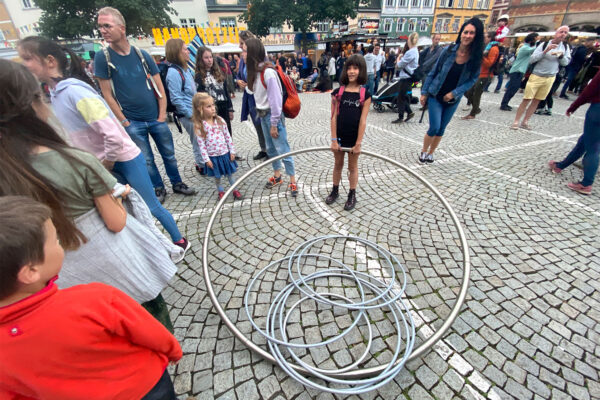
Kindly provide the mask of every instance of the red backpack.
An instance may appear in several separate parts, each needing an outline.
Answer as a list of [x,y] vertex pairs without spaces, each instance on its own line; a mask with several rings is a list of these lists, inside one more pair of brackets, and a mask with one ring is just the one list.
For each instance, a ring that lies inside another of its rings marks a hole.
[[[336,109],[336,110],[339,115],[339,109],[341,101],[342,94],[344,93],[345,87],[346,86],[342,85],[339,88],[338,92],[335,97],[336,99],[336,104],[337,102]],[[366,88],[363,86],[361,86],[359,92],[359,96],[360,106],[362,107],[364,103],[366,95]],[[332,118],[333,116],[334,111],[332,108]]]
[[299,113],[301,108],[301,104],[294,81],[286,74],[284,72],[280,65],[275,66],[271,63],[267,63],[265,68],[261,73],[261,81],[266,90],[266,84],[264,78],[264,72],[266,68],[273,68],[277,72],[282,88],[282,108],[284,116],[291,119],[295,118]]

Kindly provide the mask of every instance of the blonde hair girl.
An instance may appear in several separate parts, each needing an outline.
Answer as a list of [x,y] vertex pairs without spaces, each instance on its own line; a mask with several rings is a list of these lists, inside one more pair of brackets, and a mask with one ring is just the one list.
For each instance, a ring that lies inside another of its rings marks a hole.
[[[222,198],[225,192],[221,182],[221,177],[226,176],[231,185],[235,182],[233,175],[237,169],[237,164],[235,160],[235,149],[225,121],[219,116],[218,117],[214,99],[206,93],[201,92],[195,94],[192,100],[193,112],[192,120],[193,120],[196,137],[205,166],[204,171],[206,175],[215,177],[218,194],[218,200]],[[241,199],[242,195],[238,190],[234,190],[233,195],[235,199]]]

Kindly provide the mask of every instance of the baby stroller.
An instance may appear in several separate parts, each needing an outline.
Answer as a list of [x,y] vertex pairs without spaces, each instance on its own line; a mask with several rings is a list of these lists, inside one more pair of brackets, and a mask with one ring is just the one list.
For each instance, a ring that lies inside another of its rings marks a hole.
[[[385,112],[385,107],[397,112],[396,99],[400,89],[400,80],[396,80],[385,84],[384,86],[380,88],[376,95],[372,96],[371,100],[375,111],[380,113]],[[415,104],[418,103],[418,99],[413,96],[411,99],[411,104]]]

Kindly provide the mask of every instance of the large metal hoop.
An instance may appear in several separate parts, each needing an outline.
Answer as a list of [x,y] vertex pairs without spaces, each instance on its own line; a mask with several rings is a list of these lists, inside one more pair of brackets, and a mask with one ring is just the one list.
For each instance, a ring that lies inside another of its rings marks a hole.
[[[457,216],[448,202],[436,188],[424,178],[406,166],[385,156],[367,151],[361,151],[361,155],[372,157],[391,163],[418,180],[434,194],[441,202],[450,215],[453,223],[459,235],[463,256],[463,272],[462,281],[458,297],[449,315],[443,324],[435,333],[419,346],[413,350],[408,360],[412,360],[429,350],[447,331],[455,320],[466,297],[470,278],[471,269],[469,251],[467,240]],[[209,220],[204,236],[202,253],[203,271],[206,286],[211,300],[217,312],[229,330],[243,343],[253,351],[275,365],[276,361],[272,355],[255,344],[236,328],[235,324],[230,321],[219,302],[213,288],[209,272],[208,253],[211,231],[217,216],[231,193],[243,182],[257,171],[268,166],[274,161],[287,157],[312,152],[331,152],[330,147],[315,147],[297,150],[275,157],[255,166],[247,172],[230,187],[216,206]],[[384,366],[373,367],[341,373],[337,376],[348,378],[352,378],[375,375],[383,370]],[[297,365],[291,365],[294,369],[302,373],[308,373],[305,369]]]

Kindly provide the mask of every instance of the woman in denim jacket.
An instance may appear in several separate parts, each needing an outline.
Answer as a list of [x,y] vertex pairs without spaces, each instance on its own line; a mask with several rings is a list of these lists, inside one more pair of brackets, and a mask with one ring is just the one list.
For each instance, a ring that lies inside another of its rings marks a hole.
[[443,50],[435,66],[428,75],[422,88],[420,101],[423,106],[428,105],[430,125],[424,139],[423,147],[419,158],[419,162],[433,162],[433,153],[439,144],[446,128],[452,117],[464,93],[474,85],[479,76],[483,53],[484,29],[481,21],[477,18],[472,18],[463,24],[455,44],[449,46]]

